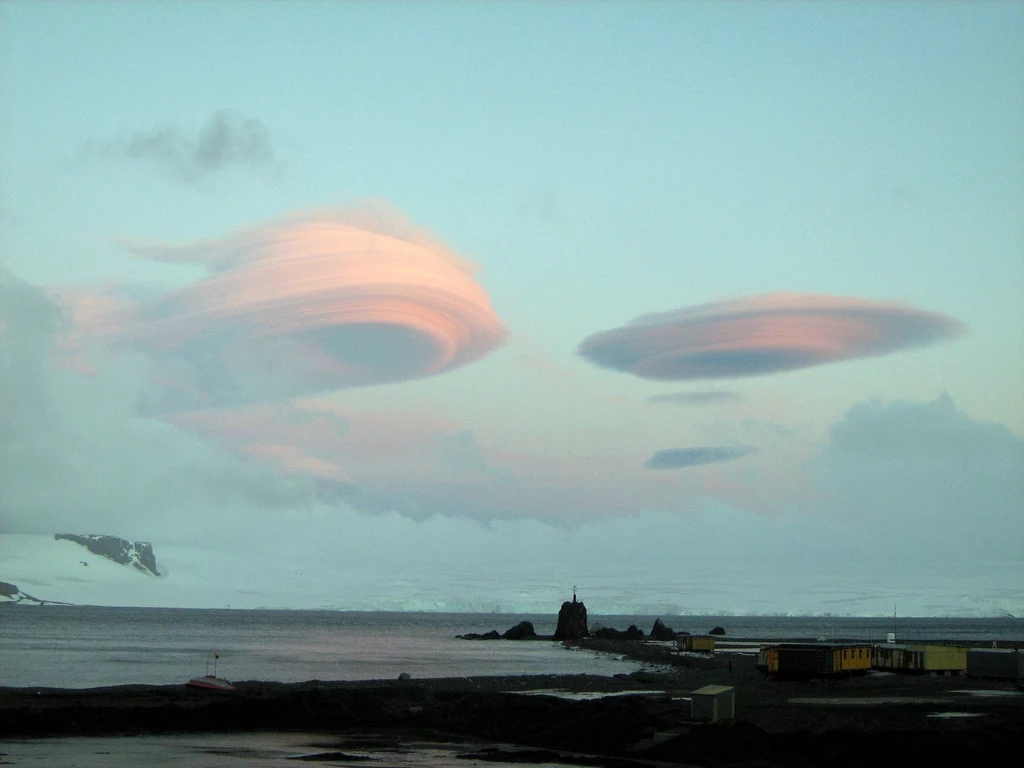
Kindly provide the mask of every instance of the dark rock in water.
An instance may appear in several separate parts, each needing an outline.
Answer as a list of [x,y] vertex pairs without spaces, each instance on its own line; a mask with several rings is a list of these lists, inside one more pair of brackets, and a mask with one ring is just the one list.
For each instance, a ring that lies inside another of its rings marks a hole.
[[490,631],[482,634],[476,633],[468,633],[464,635],[456,635],[457,639],[478,640],[493,640],[500,639],[501,635],[495,630]]
[[655,620],[655,621],[650,633],[650,638],[653,640],[659,640],[668,641],[676,639],[676,632],[672,629],[664,624],[660,618]]
[[726,633],[725,629],[721,626],[717,626],[709,631],[708,635],[725,635]]
[[115,536],[66,534],[58,534],[54,536],[55,540],[69,540],[84,546],[91,552],[123,565],[133,565],[137,570],[155,575],[160,575],[157,566],[152,546],[149,542],[132,542]]
[[523,621],[509,629],[504,634],[499,634],[496,630],[492,630],[486,633],[481,634],[477,633],[468,633],[464,635],[456,635],[457,639],[478,640],[485,640],[508,639],[512,640],[527,639],[533,639],[537,637],[532,623],[528,621]]
[[624,631],[609,627],[603,627],[595,631],[593,635],[596,638],[610,640],[628,640],[635,641],[644,639],[644,632],[634,625],[630,625],[628,629]]
[[587,611],[583,602],[576,601],[574,595],[574,600],[564,602],[559,612],[556,630],[554,636],[554,640],[574,640],[590,636],[587,623]]
[[502,638],[511,640],[528,639],[536,638],[536,633],[531,621],[521,621],[516,625],[507,630],[502,636]]
[[403,672],[398,675],[398,680],[403,681],[407,681],[411,680],[411,676],[409,672]]

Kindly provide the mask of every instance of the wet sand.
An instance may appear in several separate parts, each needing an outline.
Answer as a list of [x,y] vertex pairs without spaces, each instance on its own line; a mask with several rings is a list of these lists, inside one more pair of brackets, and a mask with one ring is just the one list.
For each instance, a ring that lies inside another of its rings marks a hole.
[[[641,659],[651,666],[643,671],[621,676],[558,675],[299,683],[238,682],[234,692],[200,691],[181,686],[126,686],[80,690],[0,688],[0,743],[23,738],[298,732],[342,738],[350,746],[324,758],[321,764],[355,764],[344,757],[360,739],[385,739],[394,744],[476,744],[464,762],[599,765],[688,764],[714,766],[859,766],[870,760],[886,765],[901,755],[913,755],[915,764],[938,766],[982,763],[988,766],[1018,765],[1024,727],[1024,694],[1013,684],[977,680],[963,676],[909,676],[879,673],[839,680],[785,682],[763,679],[751,655],[720,653],[707,657],[673,652],[669,644],[590,641],[584,647]],[[712,724],[690,721],[689,692],[708,684],[732,685],[736,690],[736,720]]]

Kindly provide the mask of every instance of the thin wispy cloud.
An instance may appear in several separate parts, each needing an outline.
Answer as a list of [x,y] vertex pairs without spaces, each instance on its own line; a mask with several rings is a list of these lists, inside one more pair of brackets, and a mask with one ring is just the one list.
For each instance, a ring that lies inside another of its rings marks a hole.
[[581,343],[577,353],[592,363],[648,379],[687,380],[742,377],[775,373],[857,358],[877,356],[947,340],[963,332],[964,326],[954,318],[901,304],[823,295],[780,293],[716,302],[663,313],[643,315],[624,326],[591,335]]
[[81,315],[79,333],[82,343],[94,342],[141,351],[155,363],[154,376],[167,384],[151,405],[151,412],[229,405],[307,395],[326,390],[395,382],[435,375],[474,362],[500,346],[506,333],[483,287],[475,279],[472,266],[396,215],[389,217],[381,208],[357,208],[298,215],[283,221],[259,225],[223,239],[181,246],[151,246],[134,249],[145,258],[204,264],[209,276],[155,299],[112,302],[91,301],[94,308],[108,308]]
[[111,140],[93,140],[83,145],[79,156],[87,158],[110,158],[150,163],[179,180],[193,182],[228,168],[237,167],[274,171],[278,167],[269,132],[261,121],[229,110],[223,110],[214,114],[204,126],[194,133],[176,125],[170,124]]
[[741,397],[739,393],[728,391],[704,391],[700,392],[687,392],[659,394],[648,397],[646,402],[653,404],[663,404],[683,407],[708,405],[720,403],[740,401]]
[[668,469],[679,469],[735,460],[749,455],[755,452],[755,448],[748,446],[713,446],[709,447],[692,447],[688,448],[659,450],[643,465],[649,469],[663,470]]

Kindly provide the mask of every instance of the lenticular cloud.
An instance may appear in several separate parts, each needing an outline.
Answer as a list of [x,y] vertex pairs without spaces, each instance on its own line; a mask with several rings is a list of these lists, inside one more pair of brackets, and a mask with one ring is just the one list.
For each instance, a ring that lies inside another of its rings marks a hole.
[[84,337],[140,350],[163,364],[159,376],[166,384],[158,410],[252,402],[347,387],[400,381],[439,374],[482,358],[502,342],[506,333],[486,294],[465,262],[401,219],[366,209],[326,213],[255,227],[222,240],[179,247],[135,247],[138,255],[163,261],[203,263],[210,272],[206,278],[154,300],[122,302],[117,310],[93,317],[83,330]]
[[955,336],[964,329],[959,322],[944,315],[922,311],[906,305],[832,296],[779,293],[706,304],[664,313],[641,316],[627,325],[588,336],[577,352],[592,363],[650,379],[676,380],[739,377],[773,373],[855,358],[875,356],[933,343]]

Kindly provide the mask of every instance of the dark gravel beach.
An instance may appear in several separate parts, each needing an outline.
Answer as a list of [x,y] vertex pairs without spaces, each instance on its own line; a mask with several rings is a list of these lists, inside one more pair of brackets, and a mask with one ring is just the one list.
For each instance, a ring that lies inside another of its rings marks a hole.
[[[1024,696],[1015,684],[949,676],[909,676],[876,673],[840,680],[781,682],[762,678],[751,655],[725,652],[706,657],[675,653],[668,644],[586,640],[585,647],[630,656],[651,663],[647,670],[623,676],[560,675],[299,683],[237,682],[235,692],[202,691],[180,686],[125,686],[76,690],[0,687],[0,738],[285,730],[359,735],[373,733],[401,741],[475,740],[481,745],[474,759],[541,763],[555,761],[580,765],[839,766],[889,763],[905,754],[921,765],[1018,765],[1024,727]],[[707,684],[731,685],[736,689],[736,719],[712,724],[690,721],[689,693]],[[572,699],[564,693],[635,694]],[[514,756],[494,744],[519,745]],[[560,691],[564,696],[525,694]]]

